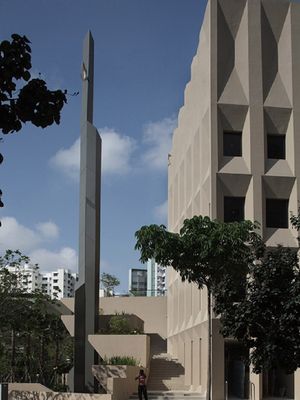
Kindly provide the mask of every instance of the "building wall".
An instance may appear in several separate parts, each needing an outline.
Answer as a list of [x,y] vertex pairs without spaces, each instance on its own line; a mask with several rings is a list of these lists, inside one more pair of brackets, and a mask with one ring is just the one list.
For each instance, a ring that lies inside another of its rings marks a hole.
[[[164,340],[167,336],[167,297],[163,296],[157,297],[114,297],[101,297],[99,303],[100,308],[104,315],[111,315],[124,312],[128,314],[133,314],[140,318],[144,323],[144,332],[147,334],[154,333],[159,334]],[[73,327],[74,323],[73,319],[74,315],[66,315],[65,311],[62,317],[63,321],[70,332],[73,332]],[[74,313],[74,298],[65,298],[61,300],[62,304],[71,312]]]
[[166,268],[161,266],[160,265],[156,263],[154,259],[149,259],[147,263],[147,296],[158,296],[165,295],[166,293]]
[[129,270],[129,292],[134,293],[138,296],[146,296],[147,292],[147,270],[145,269],[132,268],[130,269]]
[[[297,247],[296,233],[290,226],[286,229],[266,228],[266,199],[289,199],[289,211],[296,213],[298,208],[300,163],[299,157],[300,143],[299,127],[300,121],[300,51],[297,45],[300,38],[299,24],[300,6],[285,0],[209,0],[200,34],[199,46],[191,67],[191,80],[186,86],[183,106],[178,115],[178,128],[174,131],[169,170],[168,197],[168,226],[171,231],[178,232],[185,218],[190,218],[195,215],[205,215],[222,220],[224,211],[224,196],[245,197],[245,218],[261,222],[261,232],[268,246],[279,244]],[[206,388],[207,304],[205,290],[199,291],[195,285],[182,282],[175,270],[168,269],[168,350],[185,365],[186,384],[204,392]],[[213,322],[213,375],[217,381],[213,383],[213,399],[224,398],[224,350],[223,341],[218,332],[218,320]],[[223,134],[225,130],[242,131],[242,157],[223,157]],[[267,159],[267,133],[284,134],[286,138],[286,160]]]

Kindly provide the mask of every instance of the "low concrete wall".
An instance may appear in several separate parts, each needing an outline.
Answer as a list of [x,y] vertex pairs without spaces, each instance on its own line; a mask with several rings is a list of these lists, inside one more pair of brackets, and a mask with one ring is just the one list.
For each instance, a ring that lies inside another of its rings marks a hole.
[[[144,332],[144,322],[140,318],[133,314],[127,314],[123,315],[120,315],[120,317],[125,318],[128,322],[129,326],[131,329],[131,331]],[[99,334],[108,334],[109,326],[110,319],[116,315],[99,315]],[[74,315],[63,315],[62,314],[61,319],[69,333],[71,337],[74,337]]]
[[[138,375],[139,368],[127,366],[126,373],[126,379],[118,378],[108,378],[108,390],[112,392],[112,400],[127,400],[132,393],[137,392],[137,383],[134,378]],[[145,370],[145,371],[147,375],[147,370]]]
[[[40,391],[31,391],[13,390],[9,390],[8,396],[8,400],[112,400],[112,394],[96,394],[76,393],[62,392]],[[115,400],[120,400],[116,398],[115,398]]]
[[161,296],[159,297],[106,297],[100,298],[100,306],[103,310],[104,314],[113,314],[116,312],[123,312],[130,314],[134,314],[144,321],[144,333],[157,333],[165,339],[167,336],[167,296]]
[[95,377],[100,383],[103,388],[108,392],[106,393],[112,394],[114,399],[121,400],[123,397],[127,399],[132,393],[136,391],[137,385],[135,378],[139,374],[140,367],[136,366],[118,365],[94,365],[93,368],[93,373]]
[[[142,320],[144,321],[144,333],[156,333],[165,338],[167,337],[167,296],[153,297],[119,297],[102,297],[99,299],[100,303],[99,307],[102,309],[105,315],[109,314],[122,313],[123,311],[128,314],[134,314]],[[60,301],[72,312],[74,312],[74,298],[65,298]],[[70,330],[71,319],[63,320],[63,322],[67,324],[67,329]]]
[[51,389],[39,383],[9,383],[8,386],[8,391],[12,391],[16,390],[18,391],[22,391],[29,392],[27,391],[42,392],[51,392]]
[[140,365],[144,367],[148,367],[150,354],[150,338],[146,335],[89,335],[88,339],[99,355],[103,358],[110,358],[114,356],[125,356],[134,357]]
[[126,320],[131,331],[131,332],[136,331],[142,333],[144,332],[144,323],[140,318],[133,314],[126,314],[122,315],[122,314],[118,315],[114,314],[115,315],[100,315],[99,318],[99,333],[104,334],[110,334],[109,329],[111,318],[115,317],[119,317]]

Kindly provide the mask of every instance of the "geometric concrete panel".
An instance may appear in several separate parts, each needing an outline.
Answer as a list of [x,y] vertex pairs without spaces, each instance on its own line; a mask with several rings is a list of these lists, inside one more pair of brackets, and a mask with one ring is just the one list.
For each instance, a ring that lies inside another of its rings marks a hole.
[[262,56],[263,96],[264,101],[267,98],[268,94],[278,72],[278,45],[268,19],[266,15],[263,7],[261,7],[261,34]]
[[220,121],[222,130],[226,130],[241,131],[243,130],[248,110],[248,105],[224,104],[220,104],[218,105]]
[[239,28],[242,17],[246,3],[246,0],[218,0],[218,2],[222,10],[224,18],[227,24],[233,38],[236,38],[237,33]]
[[293,237],[293,232],[289,229],[288,229],[287,229],[265,228],[264,233],[264,240],[267,247],[276,247],[279,245],[287,246],[291,248],[298,248],[298,243],[297,239],[294,235]]
[[278,65],[279,73],[281,77],[282,81],[290,100],[291,100],[293,96],[293,92],[292,85],[293,87],[292,71],[292,67],[291,63],[287,62],[287,60],[293,60],[292,51],[292,46],[291,23],[291,8],[290,8],[284,25],[282,31],[278,44]]
[[266,170],[265,175],[270,176],[295,177],[287,161],[285,160],[280,159],[276,160],[277,159],[267,159],[266,162]]
[[217,24],[217,87],[218,89],[217,94],[219,99],[227,83],[232,71],[234,67],[235,59],[235,44],[234,39],[224,16],[223,11],[218,3]]
[[233,174],[224,174],[218,173],[218,181],[221,183],[223,195],[227,196],[231,196],[238,197],[245,196],[248,190],[249,185],[251,180],[251,175]]
[[277,73],[273,83],[268,94],[264,104],[267,107],[276,107],[287,108],[291,108],[291,104],[286,90],[284,86],[281,78],[279,73]]
[[220,103],[227,104],[248,105],[248,101],[236,69],[234,68],[218,101],[219,105]]
[[249,43],[248,32],[249,28],[248,23],[248,4],[244,9],[244,13],[242,17],[238,31],[235,38],[235,68],[240,81],[242,85],[247,98],[249,94]]
[[250,171],[245,161],[242,157],[223,157],[220,163],[218,172],[222,174],[241,174],[250,175]]
[[268,20],[273,33],[275,38],[278,43],[283,27],[287,14],[290,4],[290,0],[262,0],[262,4],[266,17]]
[[291,108],[268,107],[264,107],[264,118],[265,130],[267,133],[271,133],[273,134],[277,133],[282,135],[287,133],[287,129],[290,121],[291,115]]
[[279,199],[285,199],[289,198],[295,183],[295,177],[291,177],[269,176],[263,176],[262,178],[263,190],[264,193],[266,198]]

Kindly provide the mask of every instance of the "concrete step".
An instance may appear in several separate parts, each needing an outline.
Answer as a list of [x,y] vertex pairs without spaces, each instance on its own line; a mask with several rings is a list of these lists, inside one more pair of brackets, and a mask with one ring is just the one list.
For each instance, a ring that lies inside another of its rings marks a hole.
[[[183,399],[188,400],[199,400],[204,398],[205,397],[198,392],[183,391],[177,390],[179,391],[153,391],[149,390],[148,393],[148,399],[151,400],[179,400]],[[129,397],[129,400],[134,400],[138,399],[138,397],[137,393],[135,393]]]

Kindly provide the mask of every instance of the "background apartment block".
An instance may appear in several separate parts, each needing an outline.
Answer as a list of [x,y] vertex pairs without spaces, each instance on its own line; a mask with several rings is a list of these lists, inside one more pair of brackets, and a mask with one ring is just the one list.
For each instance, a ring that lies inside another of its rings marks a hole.
[[135,295],[140,296],[146,296],[147,292],[147,269],[132,268],[130,269],[129,270],[129,292]]
[[60,268],[55,271],[47,273],[41,273],[38,267],[34,265],[28,264],[24,264],[19,268],[7,266],[7,270],[13,273],[19,272],[21,276],[21,284],[26,290],[29,293],[37,289],[48,295],[53,299],[60,299],[66,297],[73,297],[74,295],[75,284],[78,278],[76,273],[72,273],[69,269]]
[[34,265],[28,264],[24,264],[24,266],[22,266],[19,270],[17,267],[7,266],[7,270],[12,273],[20,273],[21,278],[20,283],[25,290],[29,293],[37,289],[41,289],[41,276],[39,270],[39,268]]
[[161,296],[166,294],[166,268],[161,266],[160,265],[156,263],[154,259],[149,259],[147,263],[147,296]]
[[[289,220],[289,212],[297,212],[299,202],[300,152],[300,5],[286,0],[209,0],[200,34],[199,46],[191,67],[191,79],[185,88],[184,105],[179,112],[178,127],[174,132],[169,169],[168,200],[168,226],[171,231],[178,232],[185,218],[190,218],[196,215],[205,215],[225,221],[247,219],[261,222],[261,232],[267,245],[274,246],[279,243],[288,246],[297,247],[296,233],[292,230]],[[193,284],[183,283],[176,272],[170,268],[168,275],[168,351],[179,359],[184,366],[186,384],[202,392],[206,391],[207,367],[207,332],[206,291],[200,291]],[[219,321],[214,317],[212,341],[212,399],[224,399],[225,380],[229,381],[230,394],[240,397],[247,394],[250,380],[255,386],[255,398],[281,395],[277,393],[271,393],[272,380],[277,382],[279,387],[284,387],[288,398],[300,398],[300,373],[288,376],[277,370],[273,378],[267,373],[255,375],[240,363],[239,349],[232,342],[223,340],[219,333]]]
[[43,292],[53,298],[59,299],[67,297],[74,297],[75,285],[78,278],[76,273],[71,273],[71,270],[60,268],[55,271],[47,273],[42,274],[42,279],[41,288]]

